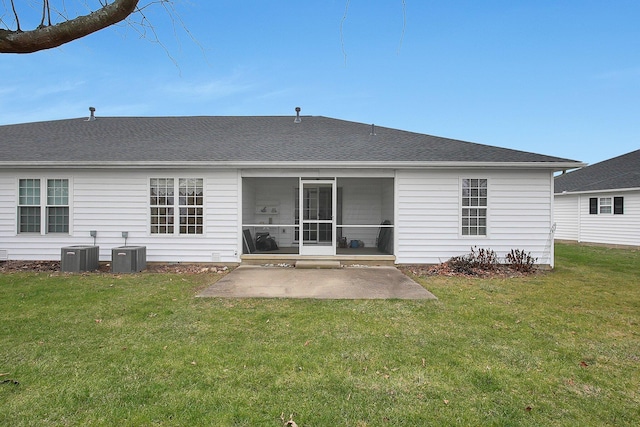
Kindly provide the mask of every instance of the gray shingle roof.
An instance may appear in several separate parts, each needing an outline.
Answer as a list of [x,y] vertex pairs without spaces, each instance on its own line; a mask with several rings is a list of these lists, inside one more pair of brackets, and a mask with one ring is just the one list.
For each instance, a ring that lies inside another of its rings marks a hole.
[[596,191],[614,189],[619,189],[640,188],[640,149],[635,151],[610,159],[561,175],[555,178],[555,193],[570,192],[577,192]]
[[94,122],[82,118],[0,126],[0,163],[11,164],[62,162],[66,164],[114,164],[130,162],[167,163],[208,162],[212,163],[273,162],[454,162],[544,163],[554,165],[577,162],[571,160],[375,126],[375,135],[371,135],[371,125],[317,116],[302,116],[302,123],[294,123],[293,116],[197,116],[193,117],[98,117]]

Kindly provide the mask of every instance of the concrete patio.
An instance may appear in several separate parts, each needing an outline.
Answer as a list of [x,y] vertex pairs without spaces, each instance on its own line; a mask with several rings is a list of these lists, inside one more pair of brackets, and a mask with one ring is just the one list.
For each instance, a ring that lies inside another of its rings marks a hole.
[[250,298],[302,298],[325,299],[437,299],[433,294],[394,267],[382,266],[368,267],[312,268],[271,267],[247,265],[242,265],[217,282],[201,292],[197,297]]

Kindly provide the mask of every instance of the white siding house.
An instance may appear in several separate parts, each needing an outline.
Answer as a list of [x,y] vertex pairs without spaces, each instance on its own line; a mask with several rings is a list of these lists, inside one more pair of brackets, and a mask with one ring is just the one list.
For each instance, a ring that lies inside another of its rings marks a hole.
[[[63,247],[94,244],[100,247],[100,260],[109,261],[112,248],[126,245],[145,246],[148,262],[209,262],[236,263],[273,255],[292,258],[377,258],[399,264],[437,263],[468,252],[472,246],[491,248],[502,256],[513,248],[528,251],[542,264],[553,265],[553,172],[582,165],[575,161],[322,117],[303,116],[294,121],[294,117],[182,117],[74,119],[0,126],[0,259],[57,260]],[[271,247],[261,247],[267,234]],[[625,209],[634,209],[630,199]]]
[[640,149],[636,151],[576,170],[555,178],[555,220],[557,227],[555,238],[561,240],[628,246],[640,246]]

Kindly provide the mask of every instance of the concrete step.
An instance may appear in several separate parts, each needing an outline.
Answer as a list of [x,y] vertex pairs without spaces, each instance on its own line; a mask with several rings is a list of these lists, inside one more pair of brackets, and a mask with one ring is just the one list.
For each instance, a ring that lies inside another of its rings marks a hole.
[[340,261],[324,260],[298,260],[295,264],[295,268],[302,269],[338,269],[342,267]]

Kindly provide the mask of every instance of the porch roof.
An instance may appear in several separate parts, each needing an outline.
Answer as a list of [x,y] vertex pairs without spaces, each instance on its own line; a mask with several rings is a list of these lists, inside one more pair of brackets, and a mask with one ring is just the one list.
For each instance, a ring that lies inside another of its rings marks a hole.
[[294,116],[193,116],[189,117],[100,117],[91,121],[81,118],[0,126],[0,164],[7,167],[42,166],[89,167],[174,165],[251,166],[266,165],[299,167],[309,165],[353,166],[428,165],[452,166],[477,165],[525,165],[550,168],[558,170],[579,167],[581,163],[573,160],[491,146],[319,116],[302,116],[300,123],[294,123]]

